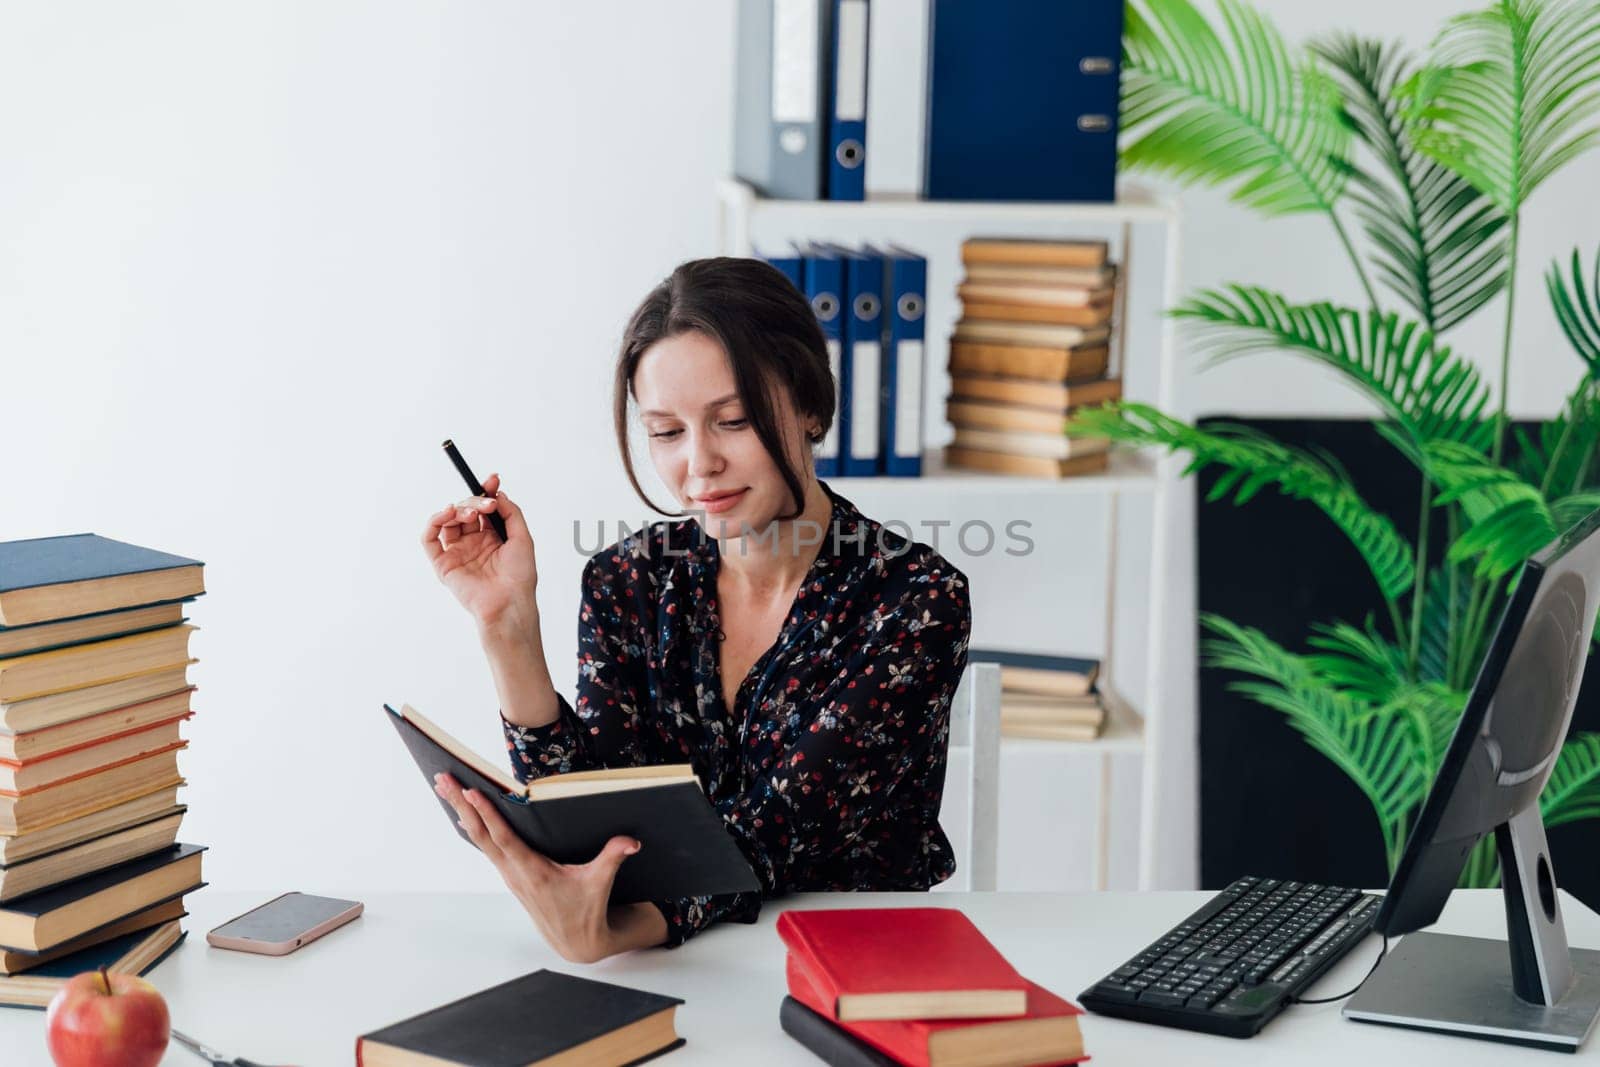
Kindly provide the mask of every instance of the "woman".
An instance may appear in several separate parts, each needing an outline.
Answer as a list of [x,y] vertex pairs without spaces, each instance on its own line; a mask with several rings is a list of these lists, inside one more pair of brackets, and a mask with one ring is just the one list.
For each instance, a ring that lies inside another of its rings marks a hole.
[[[931,549],[883,529],[815,478],[811,450],[830,430],[835,394],[824,339],[808,302],[779,271],[756,259],[720,258],[686,262],[645,298],[627,327],[615,372],[614,422],[625,468],[636,493],[659,512],[639,484],[629,446],[629,400],[636,402],[656,472],[693,517],[655,523],[593,556],[583,574],[577,702],[570,706],[553,686],[542,649],[534,546],[522,513],[491,475],[484,494],[433,514],[421,539],[439,577],[473,617],[495,682],[514,770],[521,779],[582,769],[688,761],[769,895],[796,890],[925,890],[955,870],[950,846],[937,821],[944,779],[949,705],[966,661],[970,611],[966,578]],[[639,946],[675,945],[720,919],[754,922],[761,898],[751,893],[609,907],[614,872],[640,843],[618,836],[588,865],[559,865],[525,847],[484,798],[442,775],[436,786],[555,949],[570,961],[589,962]],[[509,537],[503,544],[486,524],[490,512],[503,516]]]

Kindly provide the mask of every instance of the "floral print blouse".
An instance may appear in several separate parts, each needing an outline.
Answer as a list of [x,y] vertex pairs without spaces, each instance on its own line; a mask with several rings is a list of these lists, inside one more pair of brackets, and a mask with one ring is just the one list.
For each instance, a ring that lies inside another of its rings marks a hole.
[[951,847],[937,820],[945,777],[950,703],[966,663],[971,619],[966,576],[924,544],[910,541],[869,519],[824,484],[833,508],[828,528],[809,532],[822,543],[774,644],[756,661],[740,684],[731,715],[723,696],[717,592],[719,545],[691,518],[657,522],[593,556],[585,567],[578,627],[579,679],[575,706],[562,699],[560,717],[548,726],[529,728],[504,722],[513,770],[520,780],[576,770],[688,762],[763,886],[763,892],[658,901],[673,947],[720,919],[755,922],[762,898],[794,890],[923,890],[949,877],[956,868]]

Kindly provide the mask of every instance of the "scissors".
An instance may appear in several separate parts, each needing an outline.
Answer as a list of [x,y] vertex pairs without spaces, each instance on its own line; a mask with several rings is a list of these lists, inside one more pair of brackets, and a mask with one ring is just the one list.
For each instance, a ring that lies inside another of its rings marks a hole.
[[174,1029],[171,1032],[171,1037],[185,1047],[207,1061],[213,1067],[266,1067],[252,1061],[236,1057],[228,1057],[221,1053],[204,1045],[192,1038]]

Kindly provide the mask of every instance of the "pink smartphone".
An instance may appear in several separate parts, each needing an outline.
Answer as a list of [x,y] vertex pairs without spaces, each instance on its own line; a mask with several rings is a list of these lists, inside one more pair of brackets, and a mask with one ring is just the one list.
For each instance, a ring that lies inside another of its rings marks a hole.
[[207,944],[220,948],[280,956],[290,953],[358,917],[364,908],[361,902],[289,892],[265,903],[207,932]]

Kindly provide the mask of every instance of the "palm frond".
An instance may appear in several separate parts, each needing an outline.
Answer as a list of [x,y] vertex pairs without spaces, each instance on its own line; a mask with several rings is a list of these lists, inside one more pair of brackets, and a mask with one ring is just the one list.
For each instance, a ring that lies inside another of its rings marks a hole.
[[1441,489],[1434,499],[1437,506],[1459,503],[1469,525],[1447,550],[1447,558],[1458,563],[1476,560],[1475,573],[1482,578],[1497,579],[1518,569],[1527,558],[1554,539],[1560,531],[1541,492],[1513,472],[1493,462],[1480,450],[1454,442],[1431,442],[1426,448],[1427,476]]
[[1504,264],[1506,216],[1464,178],[1416,150],[1396,92],[1411,74],[1414,65],[1396,45],[1339,33],[1312,43],[1310,48],[1328,64],[1343,94],[1345,111],[1356,134],[1382,166],[1383,178],[1350,164],[1347,192],[1370,243],[1378,274],[1434,334],[1443,333],[1472,314],[1503,288],[1507,274]]
[[1551,502],[1549,506],[1557,536],[1569,529],[1600,508],[1600,491],[1590,490],[1571,494]]
[[1399,427],[1403,449],[1419,468],[1424,464],[1423,445],[1433,440],[1454,441],[1486,450],[1492,439],[1493,427],[1484,417],[1490,396],[1476,369],[1442,345],[1424,327],[1390,313],[1359,312],[1325,303],[1294,305],[1279,294],[1254,286],[1231,285],[1224,290],[1204,290],[1179,304],[1172,314],[1197,322],[1197,346],[1217,361],[1260,351],[1285,350],[1307,356],[1335,369],[1367,396]]
[[[1464,625],[1473,580],[1467,570],[1437,565],[1428,576],[1422,615],[1417,672],[1420,681],[1446,683],[1449,678],[1450,646],[1453,628]],[[1452,574],[1454,578],[1456,619],[1451,619]]]
[[1381,705],[1389,701],[1400,687],[1409,683],[1406,655],[1398,646],[1380,635],[1369,616],[1363,629],[1344,622],[1331,624],[1314,623],[1307,644],[1319,651],[1304,657],[1322,677],[1343,690],[1373,705]]
[[1551,775],[1541,795],[1541,809],[1544,823],[1547,828],[1582,819],[1600,817],[1600,733],[1586,732],[1569,736],[1553,767]]
[[1203,430],[1166,415],[1150,406],[1132,403],[1115,403],[1080,411],[1067,426],[1068,435],[1105,437],[1124,443],[1159,446],[1191,454],[1186,475],[1214,465],[1226,469],[1208,495],[1212,501],[1233,494],[1235,504],[1243,504],[1263,488],[1271,486],[1286,496],[1314,503],[1339,527],[1363,558],[1386,599],[1394,601],[1411,587],[1414,574],[1413,549],[1388,518],[1374,510],[1362,499],[1348,479],[1314,457],[1247,428],[1222,425]]
[[1430,781],[1424,775],[1412,716],[1381,711],[1328,683],[1305,658],[1288,652],[1256,629],[1240,626],[1216,615],[1203,615],[1202,624],[1215,635],[1201,646],[1206,665],[1237,671],[1253,679],[1230,683],[1229,688],[1280,712],[1311,746],[1335,763],[1368,798],[1380,823],[1389,855],[1393,857],[1410,813],[1421,800]]
[[1566,401],[1560,414],[1539,426],[1534,434],[1517,427],[1513,434],[1518,446],[1511,466],[1523,480],[1538,486],[1547,497],[1561,496],[1583,488],[1583,480],[1600,441],[1600,396],[1590,379],[1584,377]]
[[1465,178],[1508,216],[1516,214],[1536,189],[1555,170],[1597,142],[1600,132],[1588,122],[1600,101],[1600,6],[1587,1],[1500,0],[1484,9],[1449,19],[1434,43],[1428,65],[1409,78],[1404,89],[1408,115],[1417,125],[1414,141],[1418,149]]
[[1579,250],[1574,248],[1570,262],[1570,279],[1562,273],[1559,262],[1552,262],[1546,274],[1547,290],[1558,321],[1575,351],[1586,363],[1589,380],[1600,380],[1600,249],[1597,249],[1595,266],[1591,280],[1584,279]]
[[1336,162],[1345,156],[1350,135],[1337,116],[1337,93],[1314,63],[1295,54],[1266,17],[1237,0],[1220,0],[1221,26],[1213,27],[1188,0],[1130,0],[1126,13],[1121,88],[1122,165],[1129,169],[1145,169],[1186,181],[1230,188],[1233,199],[1268,215],[1331,209],[1341,192],[1344,174]]
[[1465,705],[1467,694],[1436,681],[1403,685],[1396,688],[1378,714],[1397,714],[1403,717],[1412,733],[1412,740],[1425,780],[1430,784],[1436,777]]

